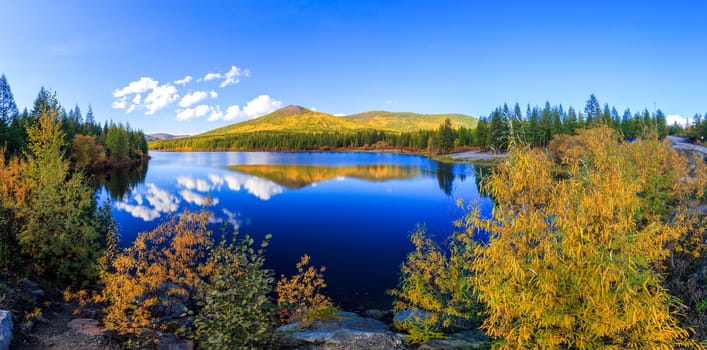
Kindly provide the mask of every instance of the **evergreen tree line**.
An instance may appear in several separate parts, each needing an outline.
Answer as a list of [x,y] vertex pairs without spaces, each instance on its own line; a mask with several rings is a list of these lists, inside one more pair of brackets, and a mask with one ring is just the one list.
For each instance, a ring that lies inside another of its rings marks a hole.
[[105,122],[102,126],[96,119],[90,104],[84,116],[78,105],[67,111],[58,101],[55,93],[42,87],[30,111],[25,109],[20,113],[6,78],[4,74],[0,78],[0,148],[4,147],[6,157],[26,154],[28,150],[29,130],[38,126],[40,116],[43,112],[52,111],[53,117],[59,122],[63,137],[63,143],[62,148],[64,157],[71,160],[74,166],[81,168],[104,168],[130,160],[137,161],[148,156],[148,146],[143,132],[139,130],[134,130],[128,125]]
[[[628,108],[621,113],[614,107],[606,104],[602,107],[593,93],[587,101],[583,111],[578,111],[571,107],[565,110],[561,104],[553,106],[548,102],[541,108],[537,106],[533,107],[527,106],[524,114],[518,102],[511,108],[506,104],[497,108],[486,118],[481,118],[476,131],[478,146],[489,147],[503,150],[507,149],[511,140],[515,140],[535,146],[547,146],[554,136],[560,134],[572,135],[576,134],[577,130],[599,125],[605,125],[617,131],[627,139],[633,139],[655,133],[662,139],[669,134],[665,114],[659,109],[652,113],[645,109],[639,112],[632,113]],[[673,130],[676,134],[679,130]]]
[[690,124],[688,124],[686,129],[683,129],[682,126],[678,125],[671,126],[671,132],[673,127],[676,129],[675,134],[683,134],[689,138],[693,142],[705,143],[707,140],[707,113],[703,115],[698,113],[693,118],[693,122]]

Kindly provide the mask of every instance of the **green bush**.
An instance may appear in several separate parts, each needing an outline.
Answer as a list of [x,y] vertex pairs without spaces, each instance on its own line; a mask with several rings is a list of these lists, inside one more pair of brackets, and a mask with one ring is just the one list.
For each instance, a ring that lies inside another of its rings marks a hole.
[[253,239],[247,235],[240,240],[232,239],[229,244],[223,241],[211,253],[208,265],[213,269],[208,280],[203,286],[198,297],[200,310],[195,322],[195,335],[200,347],[211,349],[225,349],[268,348],[272,346],[275,326],[274,305],[268,295],[272,291],[273,279],[273,272],[263,268],[265,259],[263,255],[264,249],[269,243],[270,235],[266,236],[257,251],[252,248]]

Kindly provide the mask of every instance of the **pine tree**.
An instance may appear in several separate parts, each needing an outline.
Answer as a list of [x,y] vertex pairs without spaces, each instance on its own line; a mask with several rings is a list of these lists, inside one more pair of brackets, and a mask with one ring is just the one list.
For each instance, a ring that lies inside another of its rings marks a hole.
[[11,123],[12,118],[19,114],[12,92],[8,83],[5,75],[3,74],[0,78],[0,122],[6,126]]
[[587,100],[584,111],[586,115],[586,119],[585,121],[587,125],[591,125],[594,121],[598,119],[598,118],[601,113],[601,108],[599,103],[597,99],[594,94],[591,94],[589,100]]

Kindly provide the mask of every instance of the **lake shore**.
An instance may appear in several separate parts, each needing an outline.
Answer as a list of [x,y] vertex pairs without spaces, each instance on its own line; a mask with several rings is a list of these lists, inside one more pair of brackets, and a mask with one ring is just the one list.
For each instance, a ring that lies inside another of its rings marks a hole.
[[304,150],[280,150],[258,149],[206,149],[202,150],[190,149],[170,149],[150,150],[156,152],[251,152],[291,152],[295,153],[318,152],[338,152],[343,153],[347,152],[358,153],[404,154],[417,155],[438,161],[452,163],[477,163],[475,162],[492,163],[507,156],[506,153],[500,153],[478,150],[466,150],[455,152],[438,154],[415,150],[406,149],[390,148],[375,149],[367,148],[328,148],[326,149]]

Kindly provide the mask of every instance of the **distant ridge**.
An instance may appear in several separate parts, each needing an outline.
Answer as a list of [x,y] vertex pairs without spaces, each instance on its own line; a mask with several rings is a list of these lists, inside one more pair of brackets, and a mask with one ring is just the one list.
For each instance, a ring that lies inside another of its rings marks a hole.
[[479,119],[461,114],[421,114],[409,112],[368,111],[366,112],[346,116],[346,118],[364,123],[376,129],[389,129],[404,132],[408,132],[417,131],[421,129],[426,130],[436,129],[449,117],[453,127],[460,127],[475,128]]
[[160,140],[168,140],[188,137],[191,135],[174,135],[166,133],[155,133],[151,134],[145,135],[148,142]]

